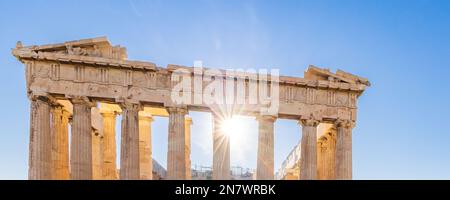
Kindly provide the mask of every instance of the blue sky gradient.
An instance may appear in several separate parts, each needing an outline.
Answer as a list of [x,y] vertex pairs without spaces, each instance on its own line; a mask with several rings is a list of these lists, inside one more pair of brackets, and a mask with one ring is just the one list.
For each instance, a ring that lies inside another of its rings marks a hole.
[[[449,122],[450,104],[450,78],[450,2],[442,0],[427,1],[381,0],[352,1],[348,0],[308,1],[148,1],[141,0],[115,1],[30,1],[19,0],[15,1],[0,1],[0,88],[2,111],[0,118],[0,179],[27,179],[29,102],[26,96],[23,65],[12,56],[10,51],[20,39],[25,45],[54,43],[92,37],[107,36],[113,44],[127,46],[129,59],[150,61],[162,66],[169,64],[192,65],[195,60],[202,60],[207,67],[234,68],[279,68],[282,75],[301,76],[309,64],[329,68],[333,70],[340,69],[368,78],[373,85],[359,99],[358,121],[353,133],[353,173],[355,179],[450,179],[450,129]],[[208,132],[211,123],[209,114],[193,112],[192,164],[210,165],[212,160]],[[276,169],[300,139],[300,126],[293,120],[277,120],[275,135]],[[256,167],[256,121],[252,119],[243,119],[249,122],[249,141],[241,155],[232,150],[232,163],[251,168]],[[167,119],[159,118],[153,123],[153,156],[165,166],[167,146]]]

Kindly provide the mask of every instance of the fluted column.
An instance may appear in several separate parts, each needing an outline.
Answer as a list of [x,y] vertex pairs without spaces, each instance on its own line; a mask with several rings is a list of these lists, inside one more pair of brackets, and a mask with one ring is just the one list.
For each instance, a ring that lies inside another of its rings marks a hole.
[[140,179],[145,180],[152,180],[152,159],[151,128],[151,123],[153,120],[152,116],[147,114],[140,114],[139,117],[139,145],[140,175]]
[[229,137],[221,128],[221,117],[213,115],[213,166],[212,175],[214,180],[230,180],[230,142]]
[[102,160],[103,154],[102,150],[103,148],[103,136],[97,131],[99,130],[92,129],[92,154],[93,174],[93,179],[95,180],[99,180],[103,179],[103,158]]
[[59,180],[66,180],[70,178],[69,167],[69,160],[68,129],[68,125],[69,121],[70,113],[64,109],[61,105],[56,105],[51,108],[52,117],[51,115],[52,127],[51,131],[52,139],[52,171],[53,176],[52,179]]
[[52,161],[51,144],[50,119],[50,107],[48,98],[41,96],[32,96],[31,99],[30,122],[30,130],[29,153],[29,166],[28,177],[30,180],[34,180],[51,179],[51,165]]
[[192,118],[188,117],[186,117],[185,120],[185,149],[186,147],[185,154],[186,154],[185,156],[187,161],[186,162],[186,179],[190,180],[191,178],[192,180],[191,169],[191,161],[190,157],[191,151],[191,132]]
[[335,175],[335,155],[336,146],[335,131],[336,130],[333,129],[329,130],[325,133],[318,139],[317,146],[317,179],[320,180],[334,180],[336,176]]
[[71,138],[70,166],[71,170],[71,179],[76,180],[88,180],[93,178],[92,174],[93,170],[92,165],[92,135],[91,112],[91,108],[95,106],[95,104],[91,102],[85,97],[76,97],[71,99],[73,106],[73,114]]
[[300,122],[302,126],[301,154],[300,163],[300,180],[315,180],[317,176],[317,127],[320,121],[309,119],[301,119]]
[[259,122],[258,150],[257,155],[257,163],[256,180],[274,180],[274,123],[277,118],[273,116],[263,115],[256,118]]
[[171,107],[167,108],[169,115],[169,124],[168,143],[167,166],[167,179],[172,180],[182,180],[187,178],[186,169],[186,163],[187,161],[186,154],[185,137],[186,139],[185,130],[185,116],[187,113],[187,108]]
[[137,180],[140,178],[139,157],[139,118],[138,114],[141,109],[141,105],[137,104],[125,102],[121,104],[121,106],[123,111],[122,120],[121,145],[120,170],[120,179],[125,180]]
[[102,112],[101,114],[103,117],[103,169],[102,171],[103,175],[103,179],[109,180],[113,180],[117,179],[116,155],[116,134],[115,130],[116,120],[116,112]]
[[350,120],[337,120],[335,124],[337,129],[336,140],[336,179],[341,180],[352,180],[352,129],[354,126],[354,122]]

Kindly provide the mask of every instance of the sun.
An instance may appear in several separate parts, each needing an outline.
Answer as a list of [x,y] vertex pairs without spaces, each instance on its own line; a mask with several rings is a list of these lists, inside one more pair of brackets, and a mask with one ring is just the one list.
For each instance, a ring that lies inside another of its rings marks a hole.
[[221,119],[220,128],[221,132],[227,137],[230,147],[230,155],[233,160],[233,163],[246,163],[248,159],[249,145],[253,145],[255,140],[254,137],[255,132],[254,128],[254,124],[255,120],[251,119],[250,117],[238,115],[234,115],[234,116]]
[[233,117],[225,119],[224,119],[221,124],[221,128],[222,132],[228,136],[232,140],[237,140],[241,139],[246,136],[245,135],[247,130],[247,126],[246,125],[245,120],[241,119],[237,117]]

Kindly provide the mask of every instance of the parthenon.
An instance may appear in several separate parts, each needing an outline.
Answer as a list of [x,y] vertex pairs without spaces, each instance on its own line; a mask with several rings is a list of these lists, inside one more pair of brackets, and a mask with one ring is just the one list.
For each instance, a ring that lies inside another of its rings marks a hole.
[[[154,63],[128,60],[126,49],[120,46],[112,46],[106,37],[100,37],[56,44],[25,46],[18,42],[12,53],[25,67],[27,94],[31,103],[30,116],[29,168],[28,178],[32,180],[49,179],[71,179],[75,180],[104,179],[152,179],[152,148],[151,144],[152,132],[151,124],[154,116],[168,117],[169,121],[168,133],[167,172],[167,179],[179,180],[191,178],[190,141],[192,119],[188,115],[190,111],[212,112],[213,120],[213,161],[212,165],[213,179],[218,180],[230,179],[230,159],[229,140],[219,127],[222,119],[227,116],[235,114],[253,116],[259,121],[259,129],[256,179],[274,179],[274,124],[277,118],[295,120],[303,128],[301,133],[289,133],[302,135],[300,150],[300,163],[295,173],[297,178],[303,180],[326,179],[352,179],[352,130],[356,123],[357,103],[358,98],[370,84],[367,79],[339,70],[334,73],[327,69],[311,66],[304,72],[304,78],[284,76],[270,76],[264,81],[255,79],[259,75],[244,73],[232,78],[234,91],[244,90],[244,102],[223,103],[187,102],[177,103],[173,98],[175,86],[184,80],[196,81],[195,73],[204,72],[206,68],[172,65],[165,67],[157,67]],[[260,98],[253,104],[248,93],[252,91],[252,83],[268,88],[270,94],[277,97],[276,113],[264,112],[264,108],[274,106]],[[227,75],[219,75],[215,74],[207,79],[200,79],[202,86],[189,90],[177,90],[176,94],[190,95],[190,100],[207,87],[208,83],[221,79],[228,79]],[[116,139],[115,123],[118,115],[122,117],[120,135],[120,143]],[[116,166],[116,148],[120,144],[119,166]],[[182,71],[181,80],[174,74]],[[231,112],[224,112],[223,107],[231,108]],[[239,80],[244,83],[239,90]],[[273,90],[275,82],[278,90]]]

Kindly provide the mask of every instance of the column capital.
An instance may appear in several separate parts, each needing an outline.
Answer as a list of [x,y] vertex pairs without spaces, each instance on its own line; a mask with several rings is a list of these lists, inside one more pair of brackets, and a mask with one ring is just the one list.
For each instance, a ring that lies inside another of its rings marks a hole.
[[40,100],[48,102],[46,101],[50,101],[49,100],[47,96],[37,95],[28,95],[29,99],[32,101]]
[[95,102],[91,101],[88,97],[84,96],[69,96],[68,99],[69,99],[71,103],[75,105],[76,104],[87,105],[89,107],[96,107],[96,106]]
[[148,112],[143,109],[138,113],[139,117],[139,120],[142,121],[142,120],[147,122],[151,122],[155,119],[153,119],[153,114],[152,116],[151,112]]
[[187,107],[166,107],[166,111],[167,110],[169,114],[172,113],[179,113],[185,115],[189,112],[188,111]]
[[124,102],[120,102],[119,106],[120,106],[122,110],[137,111],[137,112],[142,110],[143,108],[143,106],[139,103],[135,103],[127,101],[122,101]]
[[151,115],[139,115],[139,120],[141,121],[150,122],[154,121],[153,116]]
[[58,101],[57,99],[51,96],[46,96],[45,98],[49,99],[47,100],[52,109],[62,110],[66,110],[63,108],[65,108],[63,104],[59,102]]
[[277,117],[272,115],[257,115],[256,118],[257,121],[266,121],[275,122],[277,119]]
[[64,110],[64,106],[60,104],[55,104],[51,103],[50,106],[51,104],[52,111],[61,112],[61,114]]
[[355,122],[351,120],[347,120],[337,119],[334,123],[337,128],[351,128],[355,127]]
[[186,116],[185,119],[185,123],[191,125],[193,124],[193,121],[191,117],[190,116]]
[[100,114],[104,117],[116,117],[118,113],[114,111],[100,111]]
[[322,120],[323,119],[319,116],[314,115],[316,114],[311,114],[308,116],[309,115],[303,116],[301,116],[298,123],[305,127],[317,127],[320,123]]
[[299,122],[299,124],[303,125],[301,126],[312,127],[316,127],[320,124],[320,120],[312,119],[300,119]]
[[55,106],[60,106],[62,105],[58,103],[56,99],[48,94],[44,93],[41,94],[37,93],[30,92],[28,95],[28,98],[32,101],[40,100],[46,102],[50,104],[48,105]]

